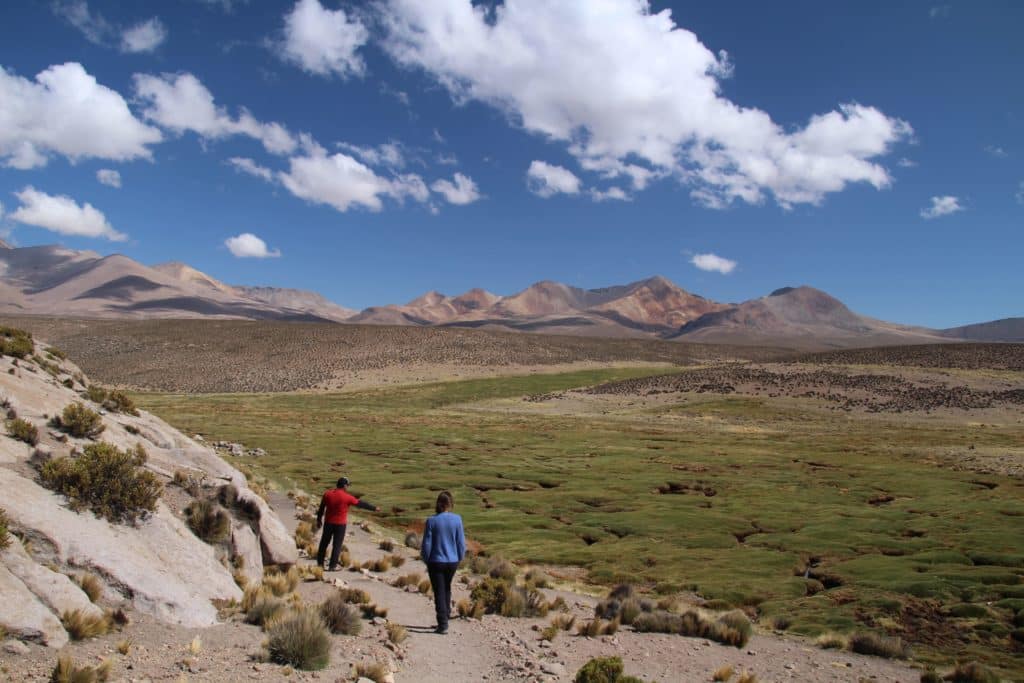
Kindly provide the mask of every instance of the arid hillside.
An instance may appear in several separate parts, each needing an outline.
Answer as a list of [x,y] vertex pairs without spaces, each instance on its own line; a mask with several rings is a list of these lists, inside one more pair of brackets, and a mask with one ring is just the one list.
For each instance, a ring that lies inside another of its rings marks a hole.
[[[87,373],[106,383],[152,390],[192,392],[264,392],[339,388],[371,372],[383,383],[394,381],[393,377],[417,368],[448,369],[452,376],[471,376],[473,369],[530,371],[538,366],[564,366],[582,363],[650,363],[688,365],[722,359],[773,359],[786,354],[779,349],[740,348],[646,340],[630,340],[508,333],[458,329],[217,320],[75,320],[35,317],[6,317],[4,323],[21,327],[71,353]],[[424,379],[422,374],[407,379]]]

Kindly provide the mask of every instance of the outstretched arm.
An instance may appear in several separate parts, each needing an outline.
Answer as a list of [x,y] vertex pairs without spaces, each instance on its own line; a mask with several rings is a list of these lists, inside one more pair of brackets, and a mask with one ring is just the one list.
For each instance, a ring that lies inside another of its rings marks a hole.
[[377,512],[380,512],[380,507],[372,504],[364,500],[360,500],[355,506],[359,508]]

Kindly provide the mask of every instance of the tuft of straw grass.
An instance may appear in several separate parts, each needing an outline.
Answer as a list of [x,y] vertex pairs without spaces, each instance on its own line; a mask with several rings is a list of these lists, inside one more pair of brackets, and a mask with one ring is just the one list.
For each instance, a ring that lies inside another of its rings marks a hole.
[[347,602],[342,594],[334,593],[319,606],[320,614],[325,624],[332,633],[355,636],[361,632],[362,626],[359,610]]
[[818,646],[823,649],[838,649],[842,650],[847,648],[847,639],[839,634],[830,632],[820,635],[815,641]]
[[187,647],[187,652],[193,656],[197,656],[202,650],[202,642],[200,638],[196,635],[190,642]]
[[895,658],[904,659],[910,655],[907,647],[898,637],[883,636],[870,632],[860,632],[850,636],[848,642],[849,650],[861,654],[877,656],[891,659]]
[[126,656],[129,654],[133,644],[130,639],[125,639],[118,642],[116,648],[119,654]]
[[0,508],[0,551],[8,547],[11,541],[11,537],[9,531],[9,519],[6,512],[3,508]]
[[96,603],[102,595],[103,589],[102,581],[93,573],[85,573],[80,575],[76,578],[76,582],[92,603]]
[[316,609],[303,609],[288,613],[272,622],[267,629],[267,651],[272,662],[306,670],[318,670],[326,667],[330,658],[330,632]]
[[106,615],[98,616],[78,610],[64,612],[61,617],[62,624],[73,640],[82,640],[105,635],[111,630],[111,619]]
[[374,603],[361,605],[361,610],[365,619],[369,619],[378,618],[376,617],[386,618],[388,613],[387,608],[379,606]]
[[401,643],[407,638],[408,633],[405,627],[399,624],[390,621],[386,626],[389,641],[396,645]]
[[962,663],[957,665],[953,672],[946,676],[946,680],[956,683],[999,683],[999,677],[987,667],[977,662],[973,662]]
[[739,677],[735,683],[757,683],[757,676],[752,672],[748,672],[744,671]]
[[394,541],[390,539],[382,539],[378,545],[379,549],[390,553],[394,551],[395,545]]
[[389,668],[385,665],[378,662],[372,663],[361,663],[357,664],[355,674],[357,678],[366,678],[371,680],[375,683],[385,683],[390,673]]
[[371,596],[364,590],[356,588],[343,588],[338,590],[338,594],[344,602],[352,604],[367,604],[371,602]]
[[22,441],[32,446],[37,445],[39,440],[39,432],[37,427],[31,423],[21,418],[15,418],[7,421],[6,426],[8,435],[17,440]]
[[280,597],[292,592],[296,589],[301,580],[299,570],[293,566],[283,573],[275,568],[268,568],[265,572],[262,584],[263,587],[274,595]]
[[196,536],[208,544],[215,544],[226,540],[230,533],[230,515],[215,502],[210,500],[198,500],[192,502],[185,510],[186,523]]
[[729,681],[734,674],[734,667],[731,665],[724,665],[715,670],[712,675],[712,681],[721,682]]
[[105,659],[98,666],[94,667],[85,666],[81,667],[76,666],[70,655],[63,654],[59,656],[50,678],[50,683],[104,683],[110,679],[112,668],[112,661]]

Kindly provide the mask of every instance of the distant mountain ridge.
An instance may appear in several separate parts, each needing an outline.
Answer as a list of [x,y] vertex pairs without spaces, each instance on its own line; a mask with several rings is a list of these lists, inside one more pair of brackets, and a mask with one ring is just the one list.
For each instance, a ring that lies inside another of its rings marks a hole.
[[317,321],[375,325],[442,326],[587,336],[671,339],[679,341],[819,349],[958,341],[1024,341],[1024,318],[1013,318],[942,330],[936,330],[881,321],[855,313],[834,297],[808,286],[778,288],[767,296],[735,304],[715,302],[687,291],[660,275],[623,285],[584,289],[549,280],[538,282],[515,294],[501,296],[477,287],[454,297],[432,290],[403,305],[376,306],[357,311],[339,305],[314,292],[296,289],[228,285],[182,262],[170,262],[148,267],[122,255],[103,256],[89,251],[76,251],[57,246],[14,248],[0,245],[0,312],[111,318],[228,318]]

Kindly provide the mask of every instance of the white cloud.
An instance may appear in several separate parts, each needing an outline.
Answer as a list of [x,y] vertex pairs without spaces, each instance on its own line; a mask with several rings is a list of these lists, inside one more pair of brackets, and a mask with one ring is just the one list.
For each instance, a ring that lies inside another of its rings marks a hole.
[[457,166],[459,163],[458,158],[453,154],[439,153],[436,158],[436,163],[443,165]]
[[28,186],[21,191],[14,193],[22,205],[11,214],[10,218],[21,223],[38,227],[61,234],[97,238],[104,238],[114,241],[124,241],[128,236],[115,230],[109,223],[103,213],[96,209],[89,203],[80,206],[70,197],[63,195],[49,195]]
[[89,10],[87,2],[83,0],[69,0],[67,1],[57,1],[52,4],[52,8],[55,14],[66,21],[82,33],[87,40],[98,45],[106,45],[107,38],[117,30],[99,14],[94,14]]
[[530,191],[539,196],[547,198],[559,193],[574,195],[580,193],[581,179],[564,167],[537,160],[533,160],[527,171],[527,185]]
[[317,75],[326,76],[336,75],[342,78],[363,75],[366,66],[356,51],[367,42],[369,35],[367,28],[356,18],[349,18],[343,9],[329,10],[322,6],[318,0],[298,0],[293,9],[284,18],[284,40],[281,47],[283,59],[296,64],[306,71]]
[[282,256],[279,249],[269,250],[264,240],[253,234],[246,232],[229,238],[224,241],[225,245],[234,256],[238,258],[272,258]]
[[905,168],[910,168],[917,167],[918,163],[915,161],[905,157],[902,157],[896,162],[898,166]]
[[298,145],[296,137],[281,124],[260,122],[244,109],[235,117],[231,117],[225,109],[215,104],[213,96],[200,80],[190,73],[156,75],[136,74],[134,78],[136,96],[145,103],[144,118],[178,134],[191,131],[206,139],[217,139],[235,135],[245,135],[260,141],[268,152],[275,154],[290,154]]
[[392,141],[375,147],[369,146],[360,146],[344,142],[336,143],[339,148],[356,155],[365,163],[374,166],[382,166],[388,168],[399,169],[407,165],[400,143]]
[[804,126],[779,125],[761,110],[739,106],[721,95],[719,80],[731,70],[729,60],[708,50],[693,33],[675,25],[668,10],[652,13],[646,0],[520,0],[492,7],[467,0],[386,0],[380,17],[386,33],[385,47],[399,64],[422,68],[448,89],[457,102],[480,100],[499,108],[528,131],[564,143],[585,169],[631,176],[635,190],[654,177],[670,173],[692,186],[694,199],[711,206],[726,206],[737,200],[757,204],[770,195],[782,206],[821,202],[827,194],[861,181],[882,189],[892,182],[888,171],[875,161],[912,133],[910,125],[868,106],[853,103],[811,118]]
[[431,190],[444,196],[449,203],[457,205],[465,205],[479,200],[481,196],[475,183],[470,177],[458,172],[454,174],[454,182],[444,179],[437,180],[431,186]]
[[99,169],[96,174],[98,180],[101,184],[117,188],[122,187],[120,171],[109,169]]
[[623,190],[615,185],[604,191],[593,188],[589,191],[591,197],[594,201],[601,202],[610,200],[625,201],[630,201],[633,199]]
[[689,261],[700,270],[716,272],[726,275],[732,272],[737,265],[736,261],[721,257],[713,253],[694,254]]
[[63,155],[73,162],[83,158],[98,158],[117,161],[151,157],[148,146],[163,140],[160,131],[135,118],[121,94],[102,85],[79,64],[72,62],[51,66],[37,75],[32,82],[0,67],[0,152],[0,163],[9,167],[24,169],[45,166],[51,153]]
[[167,39],[167,31],[164,25],[158,18],[154,17],[139,23],[125,30],[121,37],[121,51],[129,53],[145,53],[152,52]]
[[987,153],[994,157],[999,158],[1004,158],[1008,156],[1008,153],[1003,148],[998,146],[988,145],[984,149]]
[[923,219],[933,219],[938,217],[955,213],[964,210],[957,197],[953,196],[934,196],[930,198],[931,203],[929,207],[921,209],[920,214]]
[[269,169],[258,164],[253,160],[249,158],[239,157],[231,157],[226,162],[238,171],[260,178],[268,182],[274,182],[273,172]]

